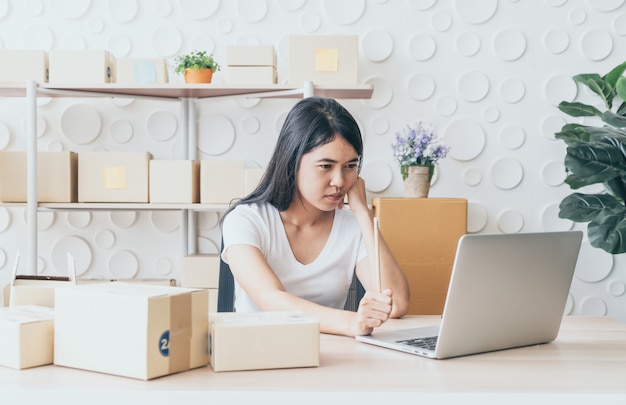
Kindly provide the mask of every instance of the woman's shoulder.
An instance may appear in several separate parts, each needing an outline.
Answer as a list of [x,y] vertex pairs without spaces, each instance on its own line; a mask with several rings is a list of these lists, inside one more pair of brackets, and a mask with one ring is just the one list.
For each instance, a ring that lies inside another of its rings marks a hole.
[[277,209],[268,203],[252,203],[250,204],[240,204],[235,207],[228,215],[232,215],[236,217],[251,217],[267,219],[276,216]]
[[353,212],[346,208],[342,209],[337,209],[335,219],[336,217],[336,222],[341,228],[348,227],[353,227],[360,228],[356,217]]

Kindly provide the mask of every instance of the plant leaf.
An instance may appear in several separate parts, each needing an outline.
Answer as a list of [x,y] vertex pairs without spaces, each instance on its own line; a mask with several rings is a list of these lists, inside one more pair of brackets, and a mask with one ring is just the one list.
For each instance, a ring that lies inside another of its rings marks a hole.
[[618,176],[626,176],[626,167],[621,150],[617,147],[611,144],[600,142],[588,143],[590,142],[580,142],[568,146],[566,156],[564,160],[565,165],[568,170],[588,184],[603,183],[608,181]]
[[608,109],[612,109],[612,102],[615,97],[614,87],[597,74],[593,73],[594,74],[580,74],[573,77],[573,80],[586,86],[593,92],[600,96]]
[[610,194],[591,194],[573,193],[563,199],[559,206],[559,217],[571,220],[577,222],[586,222],[593,221],[599,216],[607,217],[609,213],[622,210],[626,216],[626,207],[618,200]]
[[574,117],[589,116],[596,116],[600,117],[603,113],[595,107],[583,103],[577,102],[572,102],[562,101],[558,106],[559,110],[569,115]]
[[618,95],[621,99],[622,101],[626,101],[626,77],[622,76],[623,77],[619,77],[617,81],[616,80],[615,88]]
[[602,249],[611,254],[620,254],[626,252],[626,208],[622,207],[622,210],[616,210],[604,213],[595,221],[590,222],[588,226],[588,237],[590,244],[594,247]]
[[[622,76],[626,68],[626,62],[624,62],[612,69],[609,73],[605,75],[604,80],[613,88],[617,89],[617,83]],[[620,95],[621,99],[626,101],[626,99]]]
[[577,189],[596,183],[589,183],[580,178],[573,174],[569,174],[564,181],[567,184],[573,189]]
[[555,133],[555,138],[561,139],[568,145],[572,144],[576,142],[585,141],[589,141],[590,137],[581,124],[570,123],[563,126],[560,132]]
[[607,191],[623,201],[626,201],[626,178],[622,177],[617,177],[604,183],[604,186]]
[[621,115],[618,115],[610,111],[605,111],[607,112],[602,113],[601,119],[606,123],[614,127],[621,128],[626,128],[626,117]]

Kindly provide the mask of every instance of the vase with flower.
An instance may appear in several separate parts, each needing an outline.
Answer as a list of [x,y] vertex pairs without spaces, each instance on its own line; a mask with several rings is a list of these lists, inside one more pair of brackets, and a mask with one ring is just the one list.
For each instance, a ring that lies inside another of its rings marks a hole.
[[395,141],[392,146],[394,160],[398,163],[404,184],[406,196],[410,198],[427,198],[435,168],[439,160],[446,157],[450,148],[439,143],[434,126],[429,123],[419,122],[412,126],[407,126],[403,130],[396,133]]

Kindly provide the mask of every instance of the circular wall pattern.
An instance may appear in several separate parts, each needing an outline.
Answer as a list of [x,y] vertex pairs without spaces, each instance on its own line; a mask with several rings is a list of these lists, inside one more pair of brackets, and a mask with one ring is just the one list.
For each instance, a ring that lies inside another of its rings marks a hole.
[[391,101],[393,97],[393,91],[392,87],[386,79],[378,77],[373,77],[365,81],[365,84],[369,84],[373,86],[373,94],[369,100],[362,101],[367,104],[371,108],[376,109],[380,109],[386,107]]
[[387,31],[379,30],[370,31],[363,36],[361,46],[364,54],[367,59],[373,62],[381,62],[389,58],[393,50],[394,46],[393,38],[391,36]]
[[599,297],[590,297],[582,301],[581,306],[581,310],[584,315],[597,316],[607,316],[607,306],[605,302]]
[[431,17],[431,24],[434,29],[439,32],[446,32],[451,28],[452,24],[452,18],[449,13],[441,11],[434,13]]
[[28,27],[23,31],[22,36],[22,44],[23,48],[28,49],[38,49],[49,50],[53,48],[54,42],[54,37],[52,33],[49,28],[43,25],[32,25]]
[[525,143],[526,136],[524,128],[520,125],[514,124],[507,125],[501,130],[500,139],[501,143],[505,148],[514,150],[519,148]]
[[519,211],[515,210],[506,210],[498,216],[497,223],[498,228],[504,233],[516,233],[520,232],[523,228],[524,224],[524,217]]
[[615,297],[619,297],[623,296],[626,292],[626,285],[623,281],[619,280],[621,281],[613,281],[608,284],[607,290],[611,296]]
[[476,121],[468,119],[460,119],[451,123],[447,128],[443,137],[444,143],[450,147],[449,157],[459,161],[469,161],[478,157],[484,149],[486,142],[486,137],[484,129]]
[[573,227],[573,222],[565,219],[559,218],[558,214],[560,210],[558,204],[551,204],[542,211],[541,215],[542,225],[542,229],[546,231],[570,231]]
[[320,28],[321,24],[321,19],[319,15],[315,13],[305,13],[300,16],[300,24],[303,30],[308,33],[312,33],[316,31]]
[[585,11],[581,9],[575,9],[570,12],[569,17],[570,22],[574,25],[581,25],[586,21],[587,17],[587,15]]
[[179,229],[181,220],[180,212],[176,211],[151,211],[150,214],[151,221],[154,227],[158,230],[164,233],[169,233],[174,232]]
[[419,101],[423,101],[431,98],[435,91],[435,81],[430,75],[426,74],[417,73],[409,77],[407,88],[410,95],[414,99]]
[[67,275],[68,269],[68,263],[67,254],[70,254],[74,259],[77,277],[86,273],[91,266],[92,260],[92,252],[88,243],[80,237],[71,235],[61,237],[53,246],[51,252],[51,259],[57,275]]
[[108,9],[109,13],[113,20],[119,23],[129,23],[137,17],[138,11],[138,5],[136,0],[109,0],[109,4]]
[[463,173],[463,178],[465,183],[469,186],[476,186],[481,183],[483,175],[481,170],[475,167],[468,167],[470,168],[465,169]]
[[106,250],[111,249],[115,245],[116,239],[115,233],[109,229],[100,229],[94,236],[94,241],[95,245],[101,249]]
[[92,217],[91,212],[87,211],[77,211],[73,212],[67,212],[67,222],[72,228],[77,229],[83,229],[87,227],[91,223]]
[[138,274],[139,268],[139,262],[135,254],[128,250],[122,249],[112,254],[108,263],[108,271],[113,279],[122,279],[133,278]]
[[256,23],[262,20],[266,17],[268,9],[267,0],[238,0],[237,5],[237,14],[245,21],[249,23]]
[[172,274],[174,267],[174,266],[171,259],[167,257],[160,257],[155,261],[155,265],[154,266],[158,275],[163,276],[167,276]]
[[137,218],[137,213],[134,211],[111,211],[109,214],[111,223],[120,228],[125,229],[129,228],[136,222]]
[[85,104],[74,104],[66,109],[61,115],[60,126],[61,131],[68,140],[78,145],[85,145],[91,143],[99,136],[102,125],[100,114],[96,109],[89,105]]
[[489,91],[490,85],[488,77],[483,72],[477,71],[471,71],[461,75],[458,80],[458,87],[461,97],[467,101],[472,102],[476,102],[480,101],[486,97]]
[[481,48],[481,39],[476,33],[472,32],[463,32],[457,37],[456,44],[457,49],[461,55],[468,57],[474,56],[478,53]]
[[203,20],[207,19],[212,16],[216,13],[220,5],[220,0],[204,0],[199,2],[196,0],[179,0],[178,2],[180,7],[182,11],[187,17],[198,20]]
[[613,39],[608,32],[601,30],[591,30],[584,34],[583,35],[580,42],[580,48],[583,56],[592,61],[598,61],[606,59],[610,55],[613,50],[614,44]]
[[146,125],[149,136],[155,140],[161,142],[167,141],[173,138],[177,131],[178,125],[177,117],[172,112],[160,110],[162,111],[155,111],[147,118]]
[[592,247],[587,241],[583,241],[576,266],[575,278],[581,281],[591,283],[597,283],[607,278],[612,271],[614,262],[613,256],[605,254],[604,250]]
[[551,161],[544,164],[541,172],[543,183],[549,186],[556,187],[562,185],[567,175],[565,167],[563,161]]
[[514,61],[522,57],[526,51],[527,41],[525,35],[517,29],[506,29],[496,34],[494,38],[493,46],[495,54],[505,61],[509,62]]
[[214,156],[220,155],[229,150],[235,141],[236,134],[235,129],[232,123],[226,116],[219,114],[211,114],[202,117],[199,121],[197,130],[198,136],[198,149],[204,153]]
[[0,233],[2,233],[6,231],[11,223],[11,217],[10,212],[5,208],[1,208],[0,206]]
[[171,26],[162,26],[157,28],[156,28],[152,35],[152,47],[158,56],[169,57],[176,55],[180,50],[182,46],[182,35],[178,28]]
[[91,5],[91,0],[73,0],[71,1],[54,1],[50,3],[50,7],[60,16],[65,19],[74,20],[82,17],[86,14],[89,9]]
[[112,123],[109,130],[110,136],[115,143],[120,144],[124,144],[128,142],[132,139],[133,135],[134,129],[130,121],[123,119],[117,120]]
[[203,212],[198,212],[197,219],[198,226],[199,230],[204,231],[209,231],[216,228],[219,224],[220,218],[219,214],[215,212],[205,211],[207,212],[201,211]]
[[461,20],[470,24],[482,24],[490,20],[496,13],[498,5],[498,0],[475,0],[471,1],[461,0],[454,0],[454,8]]
[[409,53],[413,59],[420,61],[426,61],[432,58],[435,54],[437,49],[437,45],[435,40],[433,36],[425,33],[420,33],[422,34],[417,34],[411,37],[408,44],[409,48]]
[[391,184],[393,179],[393,173],[390,167],[385,163],[381,161],[374,161],[363,166],[361,173],[361,176],[366,180],[365,184],[368,191],[376,193],[381,192],[388,188]]
[[503,158],[496,161],[491,168],[491,179],[493,184],[500,189],[507,190],[517,187],[521,182],[524,176],[524,168],[518,160],[511,158]]
[[570,101],[575,99],[578,93],[578,89],[576,84],[569,75],[558,75],[548,78],[544,87],[544,94],[549,103],[557,107],[561,101],[566,100]]
[[449,96],[442,96],[437,100],[436,107],[437,112],[442,116],[447,117],[452,116],[457,110],[458,105],[456,101],[453,97]]
[[374,134],[379,135],[385,135],[390,128],[390,124],[388,119],[384,117],[380,116],[373,118],[370,124],[370,127]]
[[334,0],[324,0],[323,7],[326,15],[334,22],[341,25],[349,25],[354,23],[362,17],[365,11],[366,5],[365,0],[338,1]]
[[502,99],[506,102],[512,104],[517,103],[523,99],[525,95],[526,91],[525,85],[521,80],[514,78],[508,78],[503,81],[500,87],[500,94]]
[[487,209],[484,205],[474,202],[468,202],[467,230],[470,233],[477,233],[483,230],[486,226],[488,222],[489,218],[489,214]]
[[566,30],[560,29],[551,29],[546,32],[543,39],[543,43],[546,50],[553,54],[560,54],[564,52],[568,49],[570,43],[570,39],[569,35]]

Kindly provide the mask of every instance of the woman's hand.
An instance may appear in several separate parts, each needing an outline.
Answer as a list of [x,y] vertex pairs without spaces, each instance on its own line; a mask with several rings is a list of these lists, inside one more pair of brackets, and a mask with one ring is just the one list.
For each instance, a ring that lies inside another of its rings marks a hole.
[[[356,212],[362,209],[368,210],[365,183],[363,178],[359,177],[355,183],[347,192],[348,203],[351,211]],[[339,207],[341,209],[343,206],[343,202]]]
[[392,295],[391,290],[387,289],[380,293],[366,292],[361,300],[351,329],[354,335],[370,335],[374,328],[378,327],[388,320],[392,307]]

